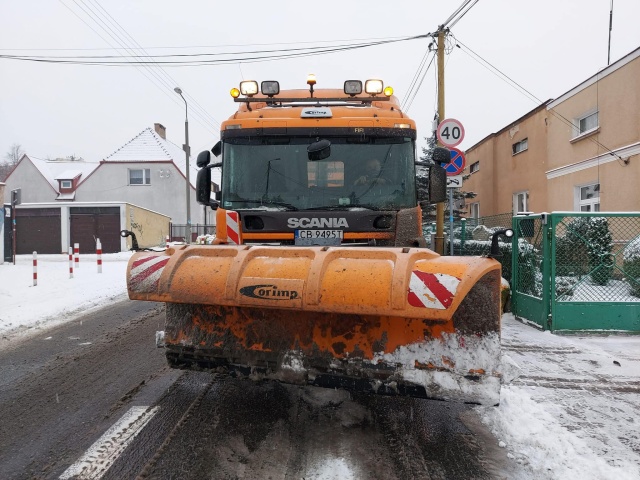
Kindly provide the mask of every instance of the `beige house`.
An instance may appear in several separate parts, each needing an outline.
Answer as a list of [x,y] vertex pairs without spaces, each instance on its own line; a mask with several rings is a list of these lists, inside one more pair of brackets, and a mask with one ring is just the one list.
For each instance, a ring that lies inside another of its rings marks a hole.
[[477,198],[467,200],[468,217],[481,217],[511,212],[578,211],[640,211],[640,190],[637,184],[640,177],[640,47],[559,97],[544,103],[496,133],[490,135],[466,151],[467,165],[464,173],[471,175],[464,185],[465,191],[477,192]]
[[467,199],[467,216],[476,218],[515,211],[544,211],[546,207],[547,185],[545,173],[549,168],[546,156],[547,142],[547,103],[541,105],[498,132],[490,135],[466,151],[466,173],[470,173],[470,177],[464,184],[464,191],[474,191],[477,195],[474,199]]

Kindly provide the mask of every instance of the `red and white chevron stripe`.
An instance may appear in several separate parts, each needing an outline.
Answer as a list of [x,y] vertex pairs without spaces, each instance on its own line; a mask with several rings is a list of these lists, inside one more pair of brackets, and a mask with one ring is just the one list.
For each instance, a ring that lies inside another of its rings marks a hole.
[[129,288],[133,291],[141,293],[151,293],[157,291],[158,282],[163,270],[170,258],[167,256],[148,256],[141,257],[134,261],[131,269],[129,283]]
[[408,296],[408,300],[409,304],[415,307],[421,308],[446,309],[450,307],[460,282],[459,278],[450,275],[437,273],[436,274],[423,272],[419,270],[414,270],[411,275]]
[[240,245],[239,217],[238,212],[232,211],[227,211],[226,214],[227,237],[229,245],[230,244]]

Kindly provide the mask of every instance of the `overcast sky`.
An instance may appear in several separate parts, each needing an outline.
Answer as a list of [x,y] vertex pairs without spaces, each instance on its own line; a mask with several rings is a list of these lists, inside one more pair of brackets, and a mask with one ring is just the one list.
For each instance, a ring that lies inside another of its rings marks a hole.
[[[194,153],[211,147],[218,138],[219,124],[237,109],[228,92],[243,79],[279,80],[282,88],[306,88],[306,74],[315,73],[318,87],[340,88],[346,79],[382,78],[409,107],[408,114],[417,121],[420,148],[425,144],[437,106],[435,61],[425,74],[420,68],[431,40],[424,38],[323,55],[255,62],[235,60],[219,65],[148,68],[125,66],[109,67],[22,61],[0,58],[0,154],[2,159],[13,143],[20,144],[25,152],[37,158],[79,156],[94,162],[104,158],[156,121],[167,127],[167,138],[180,146],[184,141],[185,103],[172,89],[179,84],[189,103],[190,144]],[[462,4],[463,0],[397,2],[370,0],[365,2],[273,0],[269,2],[244,2],[143,0],[99,2],[95,0],[0,0],[0,55],[74,57],[90,55],[117,56],[128,54],[120,47],[139,44],[149,55],[227,53],[224,57],[179,57],[183,60],[221,58],[238,59],[240,52],[340,45],[419,36],[435,30]],[[557,97],[606,66],[610,0],[479,0],[451,30],[462,48],[452,48],[445,69],[446,117],[460,119],[466,130],[466,138],[459,148],[465,149],[536,107],[541,101]],[[640,46],[640,0],[614,0],[611,63]],[[473,56],[472,51],[502,71],[540,100],[532,99],[505,82]]]

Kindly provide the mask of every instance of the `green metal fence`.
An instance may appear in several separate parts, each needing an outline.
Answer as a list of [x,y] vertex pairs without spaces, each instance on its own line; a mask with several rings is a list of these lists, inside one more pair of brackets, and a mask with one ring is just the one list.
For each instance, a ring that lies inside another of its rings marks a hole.
[[558,212],[550,214],[542,214],[513,217],[515,247],[512,256],[513,269],[512,280],[512,309],[515,315],[535,323],[544,329],[572,331],[583,330],[615,330],[640,332],[640,213],[595,213]]

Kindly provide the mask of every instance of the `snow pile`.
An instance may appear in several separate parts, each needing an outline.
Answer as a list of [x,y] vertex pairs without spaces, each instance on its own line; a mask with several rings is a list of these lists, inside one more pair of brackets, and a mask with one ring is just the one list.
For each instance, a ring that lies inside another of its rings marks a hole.
[[[442,338],[431,339],[421,343],[398,346],[392,353],[376,353],[372,361],[373,364],[384,363],[397,366],[397,373],[407,382],[424,386],[429,394],[436,398],[448,398],[463,401],[479,402],[485,405],[495,405],[499,400],[500,379],[497,375],[500,371],[500,340],[497,332],[481,336],[450,334],[443,334]],[[478,375],[478,380],[468,380],[464,377],[473,374]],[[419,369],[417,363],[422,365]]]
[[80,255],[80,266],[74,269],[73,278],[69,278],[69,266],[68,255],[38,255],[38,286],[33,286],[33,276],[32,255],[17,255],[15,265],[8,263],[0,264],[0,334],[5,336],[20,331],[35,329],[64,322],[92,308],[99,307],[117,300],[127,298],[126,289],[126,267],[132,252],[102,255],[102,273],[97,273],[97,260],[95,254]]
[[640,435],[638,426],[640,365],[640,336],[562,337],[539,331],[518,322],[510,314],[503,317],[503,356],[513,356],[522,369],[521,376],[510,385],[502,386],[501,402],[498,408],[476,407],[483,421],[490,427],[500,446],[508,450],[508,457],[519,463],[523,469],[521,478],[577,480],[613,478],[623,480],[640,478]]

